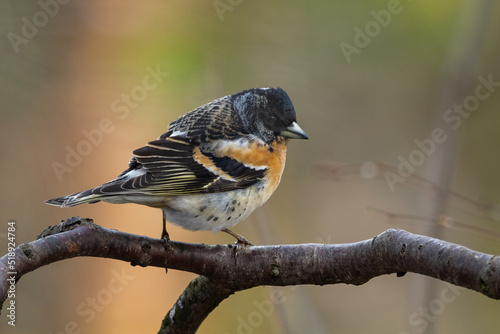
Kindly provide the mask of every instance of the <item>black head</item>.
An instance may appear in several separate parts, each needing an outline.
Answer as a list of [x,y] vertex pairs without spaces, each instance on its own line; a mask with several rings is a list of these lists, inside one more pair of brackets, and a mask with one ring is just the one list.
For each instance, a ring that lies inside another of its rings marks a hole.
[[257,136],[266,142],[270,143],[278,136],[289,138],[295,138],[308,139],[307,134],[300,128],[296,122],[296,114],[292,102],[286,92],[280,88],[257,88],[240,92],[232,95],[231,97],[234,109],[240,117],[244,127],[248,132]]

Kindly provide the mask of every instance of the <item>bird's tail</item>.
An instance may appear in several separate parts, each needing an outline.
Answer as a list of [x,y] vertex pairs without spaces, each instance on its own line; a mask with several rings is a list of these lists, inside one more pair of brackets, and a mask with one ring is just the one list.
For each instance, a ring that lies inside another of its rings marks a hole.
[[100,198],[104,196],[100,194],[93,194],[91,189],[84,191],[65,196],[51,199],[45,201],[46,204],[63,207],[70,207],[86,203],[91,203],[89,204],[95,203],[100,201]]

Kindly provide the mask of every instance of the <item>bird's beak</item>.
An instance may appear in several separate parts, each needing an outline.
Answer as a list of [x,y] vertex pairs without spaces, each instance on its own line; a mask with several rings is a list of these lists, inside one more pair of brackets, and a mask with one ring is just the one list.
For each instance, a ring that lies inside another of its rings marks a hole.
[[298,139],[309,139],[309,137],[300,127],[296,122],[293,122],[290,126],[285,129],[286,130],[281,131],[280,135],[287,138]]

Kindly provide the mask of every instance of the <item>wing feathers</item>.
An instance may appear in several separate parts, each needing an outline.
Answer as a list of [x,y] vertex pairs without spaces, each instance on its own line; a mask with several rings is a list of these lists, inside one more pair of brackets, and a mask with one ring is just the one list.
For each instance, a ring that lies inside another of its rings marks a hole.
[[93,189],[48,201],[48,204],[70,206],[122,195],[148,195],[171,196],[187,194],[197,194],[228,191],[247,187],[254,184],[263,178],[268,169],[263,164],[256,166],[236,160],[230,157],[225,157],[225,152],[218,152],[219,143],[236,140],[241,147],[243,143],[250,145],[249,133],[245,133],[238,115],[231,111],[233,106],[229,96],[214,101],[180,117],[169,125],[168,131],[155,140],[150,142],[145,146],[133,151],[134,156],[129,163],[129,168],[122,173],[114,180]]
[[134,193],[169,196],[173,195],[228,191],[247,187],[257,182],[264,177],[266,169],[250,167],[238,162],[237,160],[226,157],[219,157],[209,152],[202,152],[199,147],[191,143],[186,139],[165,137],[167,138],[152,141],[146,146],[138,149],[133,152],[135,156],[131,161],[129,170],[123,173],[117,179],[92,190],[92,194],[110,195],[115,194],[130,194]]
[[[117,195],[153,195],[168,196],[228,191],[247,187],[261,180],[265,175],[267,168],[250,166],[244,164],[234,159],[218,155],[215,148],[219,145],[210,145],[222,140],[226,141],[246,137],[242,129],[240,120],[230,112],[231,103],[224,99],[219,99],[197,109],[179,118],[171,123],[167,132],[155,140],[150,142],[145,146],[133,151],[134,156],[129,163],[129,168],[112,181],[81,193],[71,195],[71,201],[65,202],[68,206],[72,200],[78,200],[78,204]],[[52,200],[54,205],[61,205],[68,197]],[[200,143],[204,143],[204,152],[200,148]]]

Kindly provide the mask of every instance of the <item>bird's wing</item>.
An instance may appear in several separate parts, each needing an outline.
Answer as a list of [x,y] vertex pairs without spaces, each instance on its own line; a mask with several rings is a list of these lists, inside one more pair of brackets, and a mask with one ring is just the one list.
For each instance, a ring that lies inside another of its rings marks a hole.
[[239,122],[230,111],[230,105],[225,101],[220,99],[201,107],[179,118],[169,126],[169,130],[157,140],[150,142],[144,147],[138,149],[133,152],[134,156],[129,164],[129,169],[122,173],[117,179],[92,190],[93,194],[105,195],[135,193],[165,196],[219,192],[245,188],[256,183],[263,178],[267,169],[262,166],[248,165],[223,154],[228,151],[220,148],[229,145],[239,145],[249,137],[252,142],[257,139],[244,133]]
[[164,139],[169,137],[174,138],[183,138],[187,139],[192,143],[199,144],[203,142],[208,142],[220,139],[233,140],[248,134],[243,130],[241,121],[234,111],[231,111],[233,107],[227,96],[213,101],[194,110],[180,117],[171,123],[167,132],[158,139]]

